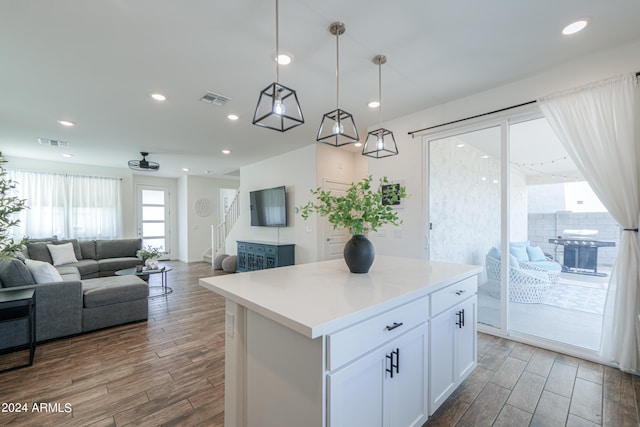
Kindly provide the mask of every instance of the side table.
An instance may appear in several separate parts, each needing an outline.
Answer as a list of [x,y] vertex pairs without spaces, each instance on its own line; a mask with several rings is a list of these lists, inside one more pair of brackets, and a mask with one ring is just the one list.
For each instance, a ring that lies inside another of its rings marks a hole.
[[28,319],[28,337],[29,359],[28,364],[13,367],[3,370],[2,372],[29,366],[33,365],[36,343],[36,338],[35,289],[29,289],[27,290],[19,290],[11,291],[11,290],[0,292],[0,322],[9,322],[24,319]]

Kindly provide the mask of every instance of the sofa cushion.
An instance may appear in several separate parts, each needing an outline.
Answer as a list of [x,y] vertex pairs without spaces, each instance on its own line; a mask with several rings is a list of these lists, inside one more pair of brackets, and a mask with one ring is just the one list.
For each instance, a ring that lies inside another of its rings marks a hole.
[[66,266],[62,266],[56,267],[61,276],[65,281],[80,280],[81,276],[77,267],[65,265]]
[[35,280],[27,267],[25,263],[15,258],[4,258],[0,260],[0,281],[3,287],[10,287],[30,285],[35,284]]
[[546,261],[529,262],[528,264],[535,266],[544,270],[551,271],[560,271],[562,270],[562,266],[558,263],[553,261],[548,261],[544,260]]
[[142,246],[142,239],[118,239],[116,240],[96,240],[96,259],[100,260],[108,258],[132,257],[136,257],[136,253]]
[[141,260],[137,258],[133,257],[121,257],[117,258],[101,259],[97,261],[99,268],[99,273],[108,272],[112,273],[118,270],[130,268],[134,267],[139,264],[141,264]]
[[73,245],[71,242],[61,244],[47,244],[47,247],[50,253],[54,266],[68,264],[77,262],[78,260],[76,257]]
[[40,261],[47,262],[53,265],[53,261],[47,245],[52,243],[52,241],[48,241],[44,242],[27,242],[26,244],[28,255],[30,259]]
[[501,259],[501,253],[499,249],[495,247],[491,247],[487,255],[492,258],[497,259]]
[[36,283],[37,284],[59,282],[63,281],[63,280],[60,274],[52,264],[42,261],[28,259],[24,261],[26,266],[27,267]]
[[83,259],[75,263],[65,265],[68,266],[77,268],[82,278],[89,277],[97,277],[99,270],[99,266],[97,261],[92,259]]
[[98,307],[140,299],[146,299],[148,296],[148,284],[135,275],[128,275],[126,276],[116,276],[93,279],[82,280],[83,296],[83,307],[88,308]]
[[79,245],[81,250],[81,255],[82,259],[93,259],[93,260],[97,259],[96,252],[96,244],[95,240],[87,240],[83,241],[79,241]]
[[28,238],[27,241],[30,242],[34,243],[39,242],[44,242],[48,243],[53,242],[58,240],[57,235],[53,235],[53,236],[41,238]]

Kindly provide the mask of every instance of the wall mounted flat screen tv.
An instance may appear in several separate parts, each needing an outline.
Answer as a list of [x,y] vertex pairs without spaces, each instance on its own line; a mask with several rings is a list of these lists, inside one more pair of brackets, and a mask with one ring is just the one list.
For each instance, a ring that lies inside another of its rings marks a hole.
[[251,226],[266,226],[279,227],[287,225],[286,204],[286,192],[284,186],[252,191],[250,193],[250,202]]

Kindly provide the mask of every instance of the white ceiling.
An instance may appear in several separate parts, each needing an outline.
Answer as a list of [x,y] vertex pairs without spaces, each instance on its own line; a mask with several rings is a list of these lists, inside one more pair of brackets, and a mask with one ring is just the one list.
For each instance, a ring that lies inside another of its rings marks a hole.
[[[353,114],[363,136],[367,127],[377,124],[378,112],[367,107],[369,101],[377,98],[378,68],[370,61],[375,54],[385,54],[389,60],[383,67],[383,118],[390,119],[534,75],[572,58],[640,39],[640,0],[539,0],[535,1],[473,0],[402,0],[397,2],[362,0],[280,0],[280,49],[294,54],[294,63],[280,69],[280,83],[297,90],[306,123],[284,134],[250,125],[260,90],[275,80],[275,65],[271,58],[275,51],[275,2],[271,0],[134,0],[58,0],[5,0],[0,7],[0,149],[5,155],[113,167],[126,167],[127,160],[140,158],[139,151],[150,151],[149,160],[161,163],[160,176],[182,176],[182,167],[190,167],[190,174],[224,176],[247,164],[314,143],[322,114],[335,108],[335,38],[328,33],[328,24],[339,19],[346,24],[346,32],[340,39],[341,107]],[[571,37],[561,36],[561,28],[580,17],[591,21],[586,30]],[[233,99],[222,108],[198,101],[207,89]],[[69,150],[39,145],[38,136],[70,142]],[[154,92],[164,93],[168,100],[160,105],[148,96]],[[58,125],[59,118],[78,123],[71,129]],[[236,123],[225,118],[230,112],[241,116]],[[230,156],[221,155],[222,148],[234,150]],[[74,154],[70,160],[60,156],[64,151]]]

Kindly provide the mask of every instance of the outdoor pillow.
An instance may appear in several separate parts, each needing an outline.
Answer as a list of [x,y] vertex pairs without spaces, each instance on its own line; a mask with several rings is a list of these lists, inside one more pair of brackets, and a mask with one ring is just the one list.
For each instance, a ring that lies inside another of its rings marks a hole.
[[492,258],[497,259],[501,259],[501,253],[499,249],[495,247],[492,247],[489,251],[487,255]]
[[519,242],[510,242],[510,247],[526,247],[530,245],[530,241],[528,239],[527,241]]
[[516,246],[510,245],[510,254],[516,257],[518,259],[517,260],[525,262],[529,261],[529,256],[528,254],[525,246]]
[[517,258],[513,255],[511,253],[509,256],[509,261],[510,267],[518,269],[520,266],[520,265]]
[[543,251],[540,247],[533,247],[527,246],[526,250],[530,261],[534,262],[539,261],[546,261],[546,257]]
[[58,282],[64,281],[61,276],[54,266],[46,262],[27,259],[25,263],[36,283],[36,284]]
[[51,255],[53,261],[53,265],[56,266],[72,263],[78,262],[76,257],[73,245],[70,241],[69,243],[57,245],[53,244],[47,244],[48,249]]

